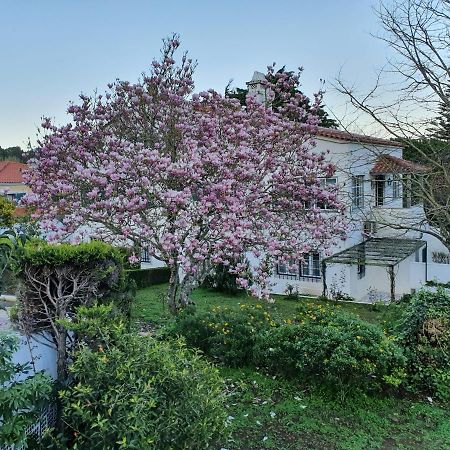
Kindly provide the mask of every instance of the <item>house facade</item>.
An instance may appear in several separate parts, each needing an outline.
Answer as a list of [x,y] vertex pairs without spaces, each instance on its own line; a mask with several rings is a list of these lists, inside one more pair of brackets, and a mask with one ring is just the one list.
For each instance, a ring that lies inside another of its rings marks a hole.
[[[403,159],[403,146],[397,142],[320,127],[316,137],[316,152],[327,152],[329,160],[337,167],[334,176],[321,180],[324,184],[336,186],[341,199],[346,205],[349,229],[348,238],[325,254],[324,249],[304,255],[304,259],[291,265],[277,264],[272,277],[272,292],[280,294],[293,290],[305,295],[324,295],[337,298],[350,297],[360,301],[391,300],[418,289],[428,281],[443,283],[450,282],[450,256],[448,250],[437,238],[424,232],[430,227],[421,204],[416,203],[412,186],[412,178],[426,172],[427,168]],[[256,72],[248,84],[249,94],[264,102],[267,97],[261,73]],[[324,213],[333,214],[332,210]]]
[[[412,191],[408,188],[412,178],[427,168],[402,159],[402,147],[395,142],[336,130],[320,128],[316,140],[316,151],[328,152],[330,161],[338,168],[332,178],[323,179],[323,183],[336,185],[341,199],[346,205],[349,230],[348,238],[330,251],[332,255],[326,255],[322,248],[305,256],[304,261],[300,261],[294,267],[278,264],[272,277],[272,289],[274,293],[284,294],[288,289],[293,289],[304,295],[324,295],[340,298],[350,297],[362,301],[387,300],[399,297],[404,294],[413,292],[431,280],[443,283],[450,282],[450,264],[435,262],[434,254],[448,254],[448,249],[436,238],[423,232],[406,229],[396,229],[396,225],[420,225],[424,231],[429,227],[422,205],[415,204]],[[332,210],[324,213],[333,214]]]
[[22,173],[27,168],[27,164],[22,163],[15,161],[10,161],[0,161],[0,194],[12,201],[17,205],[15,215],[20,216],[24,214],[25,210],[18,205],[23,196],[31,191],[29,187],[24,183]]

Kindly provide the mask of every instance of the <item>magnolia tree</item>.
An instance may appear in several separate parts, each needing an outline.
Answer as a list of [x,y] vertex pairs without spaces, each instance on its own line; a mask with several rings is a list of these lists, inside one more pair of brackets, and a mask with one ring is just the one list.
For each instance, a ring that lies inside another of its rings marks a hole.
[[[175,62],[175,56],[179,43],[176,35],[164,41],[161,60],[153,61],[150,71],[139,82],[115,81],[105,95],[80,96],[81,102],[68,108],[73,121],[57,128],[48,118],[43,121],[43,130],[35,160],[31,161],[26,180],[33,192],[27,200],[48,230],[50,239],[56,240],[89,224],[89,233],[102,239],[147,250],[151,256],[167,265],[171,274],[167,297],[170,307],[175,311],[187,303],[189,294],[215,264],[229,265],[244,288],[249,285],[243,274],[247,266],[236,262],[245,254],[254,260],[252,291],[258,296],[268,295],[268,279],[277,260],[289,261],[300,260],[303,254],[318,248],[326,248],[344,234],[343,208],[333,188],[324,186],[320,178],[333,175],[334,167],[326,161],[325,155],[314,151],[314,137],[319,119],[317,113],[321,100],[321,93],[316,95],[312,106],[305,111],[303,94],[291,95],[288,83],[299,84],[299,77],[286,77],[281,73],[272,78],[270,88],[286,98],[275,111],[249,97],[244,109],[237,100],[226,98],[214,91],[194,93],[193,75],[195,64],[184,54]],[[328,205],[329,211],[319,210],[319,205]]]

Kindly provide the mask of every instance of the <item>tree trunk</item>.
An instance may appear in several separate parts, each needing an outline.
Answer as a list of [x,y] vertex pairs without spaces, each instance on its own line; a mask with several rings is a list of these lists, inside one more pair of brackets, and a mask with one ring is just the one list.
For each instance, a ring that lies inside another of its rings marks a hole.
[[177,296],[179,284],[179,276],[177,267],[173,267],[175,268],[171,268],[170,272],[169,287],[167,297],[167,303],[171,312],[174,314],[178,313]]
[[181,283],[180,290],[179,303],[181,308],[183,308],[190,304],[191,304],[190,295],[194,287],[195,283],[195,279],[191,276],[185,275]]
[[61,386],[62,385],[65,384],[67,380],[67,330],[63,327],[59,327],[57,339],[57,380]]
[[[67,358],[67,330],[62,326],[57,326],[58,332],[56,336],[57,364],[57,384],[59,390],[67,384],[68,367]],[[60,433],[64,433],[65,426],[63,419],[63,408],[61,399],[58,395],[55,402],[56,406],[56,422],[55,426],[56,430]]]

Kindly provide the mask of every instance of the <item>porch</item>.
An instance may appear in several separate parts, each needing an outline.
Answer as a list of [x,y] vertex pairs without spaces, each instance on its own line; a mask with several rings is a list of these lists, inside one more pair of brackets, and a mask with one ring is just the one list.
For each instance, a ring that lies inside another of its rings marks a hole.
[[[332,264],[339,264],[354,265],[358,267],[358,273],[365,273],[366,266],[371,266],[386,267],[389,275],[389,284],[390,300],[394,302],[396,295],[396,280],[395,267],[407,258],[412,255],[421,248],[427,245],[426,241],[411,239],[385,238],[371,238],[322,260],[322,269],[323,295],[326,296],[328,291],[327,284],[327,265]],[[427,265],[425,262],[424,269],[424,278],[427,279]]]

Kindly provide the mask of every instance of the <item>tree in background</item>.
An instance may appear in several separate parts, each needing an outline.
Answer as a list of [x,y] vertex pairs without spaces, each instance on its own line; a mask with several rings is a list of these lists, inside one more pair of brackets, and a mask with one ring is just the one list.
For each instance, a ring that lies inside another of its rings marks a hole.
[[[341,79],[337,80],[337,89],[345,95],[358,112],[364,114],[393,138],[405,144],[405,156],[425,164],[429,170],[421,176],[413,178],[410,185],[404,185],[404,189],[411,190],[411,194],[417,197],[425,207],[425,215],[418,215],[411,221],[395,217],[380,224],[399,230],[413,230],[430,234],[438,239],[450,250],[450,142],[445,138],[448,127],[448,112],[450,108],[450,64],[449,60],[450,36],[448,32],[450,20],[450,0],[395,0],[391,2],[380,2],[377,14],[384,32],[380,37],[393,50],[395,58],[389,61],[387,69],[379,74],[376,84],[369,93],[360,94]],[[440,140],[429,134],[430,122],[434,123],[436,115]],[[394,91],[383,91],[384,87],[394,85]],[[395,75],[395,83],[391,82]]]
[[[303,70],[300,68],[296,74],[294,71],[286,71],[285,66],[276,71],[274,65],[268,67],[268,70],[265,76],[268,86],[272,85],[277,87],[271,106],[275,111],[279,112],[281,107],[286,104],[287,100],[280,95],[280,91],[288,94],[288,99],[297,97],[297,101],[303,108],[307,112],[311,110],[311,100],[300,91],[300,76]],[[247,105],[247,97],[249,90],[237,87],[231,88],[231,82],[225,87],[225,97],[237,99],[243,107]],[[332,128],[338,128],[338,124],[334,119],[330,118],[324,108],[324,105],[320,103],[319,107],[317,108],[316,113],[319,118],[319,125],[323,127]],[[286,117],[291,119],[298,120],[295,112],[292,116],[287,112]]]
[[22,150],[20,146],[15,146],[11,147],[5,148],[0,147],[0,161],[11,160],[26,163],[33,155],[33,150],[30,149],[26,152]]
[[[334,167],[325,160],[325,155],[312,151],[314,134],[320,121],[318,114],[322,97],[319,92],[309,108],[305,110],[303,96],[289,94],[297,85],[296,77],[286,76],[281,90],[278,84],[271,85],[281,101],[278,110],[267,108],[254,100],[248,100],[244,110],[236,100],[224,97],[212,90],[195,94],[192,76],[196,65],[184,53],[178,65],[175,60],[179,39],[175,36],[164,41],[161,59],[153,62],[150,72],[135,84],[125,81],[110,84],[106,95],[80,96],[81,104],[68,107],[73,122],[58,128],[47,118],[43,123],[44,133],[40,141],[36,159],[31,162],[26,181],[34,193],[27,198],[27,203],[37,208],[37,214],[51,233],[49,239],[58,239],[88,224],[90,233],[104,240],[145,249],[150,255],[168,266],[171,273],[167,298],[171,310],[175,312],[188,303],[191,290],[201,283],[213,264],[225,264],[238,274],[240,286],[249,287],[245,275],[245,264],[234,263],[248,253],[256,263],[252,275],[252,293],[268,297],[267,281],[278,259],[301,259],[303,254],[319,247],[325,248],[344,235],[343,208],[333,187],[321,186],[320,178],[333,175]],[[334,214],[326,213],[315,206],[320,202],[335,210]],[[61,227],[54,221],[62,218]]]
[[446,96],[446,101],[441,101],[439,107],[439,114],[433,122],[429,130],[431,134],[431,138],[450,143],[450,82],[444,93]]
[[0,228],[9,228],[16,222],[16,218],[14,217],[14,213],[16,208],[15,204],[4,196],[0,194]]

